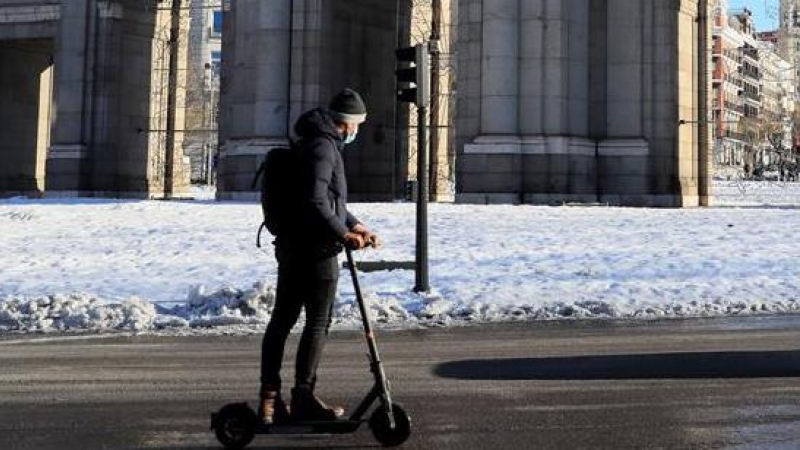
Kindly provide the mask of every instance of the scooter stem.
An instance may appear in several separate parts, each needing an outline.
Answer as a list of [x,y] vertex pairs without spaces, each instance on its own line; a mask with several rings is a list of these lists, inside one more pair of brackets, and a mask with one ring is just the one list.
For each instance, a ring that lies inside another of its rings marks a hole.
[[380,359],[374,334],[372,329],[369,312],[366,306],[364,298],[362,294],[357,274],[357,268],[350,248],[345,248],[346,255],[356,297],[362,319],[363,328],[369,351],[369,355],[371,362],[371,369],[375,377],[376,387],[383,404],[387,411],[391,427],[394,428],[394,418],[391,409],[391,398],[386,377]]

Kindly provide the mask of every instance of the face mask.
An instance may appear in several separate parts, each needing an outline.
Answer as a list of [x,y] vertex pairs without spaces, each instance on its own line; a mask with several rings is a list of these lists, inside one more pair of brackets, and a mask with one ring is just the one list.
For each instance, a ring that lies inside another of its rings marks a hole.
[[352,133],[345,136],[344,143],[345,145],[350,144],[355,141],[358,132],[357,130]]

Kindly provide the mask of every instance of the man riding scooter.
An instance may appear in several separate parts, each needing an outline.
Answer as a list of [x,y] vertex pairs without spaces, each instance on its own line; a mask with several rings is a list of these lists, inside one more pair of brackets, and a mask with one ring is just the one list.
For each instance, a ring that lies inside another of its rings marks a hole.
[[[345,146],[355,140],[360,124],[366,120],[366,106],[360,95],[352,89],[344,89],[334,97],[327,108],[317,108],[303,114],[295,125],[295,132],[299,137],[299,161],[301,212],[296,224],[276,236],[274,243],[278,269],[278,277],[275,308],[263,339],[259,415],[264,424],[333,420],[343,415],[343,408],[327,405],[314,394],[317,380],[317,370],[329,330],[339,274],[338,254],[347,246],[352,249],[380,246],[379,238],[347,211],[347,186],[342,155]],[[288,408],[281,395],[282,382],[280,374],[286,340],[304,308],[306,317],[297,352],[294,387],[291,391],[291,404]]]

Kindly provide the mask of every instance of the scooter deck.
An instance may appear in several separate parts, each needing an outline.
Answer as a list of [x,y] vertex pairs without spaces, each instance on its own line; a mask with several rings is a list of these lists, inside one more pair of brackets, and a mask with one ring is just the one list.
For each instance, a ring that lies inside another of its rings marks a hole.
[[288,423],[268,425],[260,424],[255,429],[255,434],[279,434],[283,435],[296,434],[344,434],[351,433],[357,430],[364,421],[342,420],[336,420],[334,421],[306,422]]
[[225,417],[237,417],[241,424],[248,424],[254,434],[344,434],[354,432],[365,420],[352,416],[346,418],[329,421],[289,421],[281,423],[268,425],[261,422],[256,413],[246,402],[226,404],[220,411],[211,414],[211,429],[215,429]]

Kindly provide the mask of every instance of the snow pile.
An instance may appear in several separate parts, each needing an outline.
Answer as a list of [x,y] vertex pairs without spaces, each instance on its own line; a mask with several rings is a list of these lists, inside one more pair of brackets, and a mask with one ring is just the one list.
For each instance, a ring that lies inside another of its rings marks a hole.
[[[194,293],[186,303],[168,308],[137,299],[133,299],[119,303],[107,303],[89,296],[51,297],[21,301],[13,299],[0,303],[0,331],[103,331],[116,330],[131,331],[197,329],[239,325],[261,327],[268,322],[274,303],[273,288],[259,285],[247,290],[227,288],[208,294]],[[517,304],[496,304],[481,302],[459,302],[438,297],[407,293],[405,297],[396,295],[383,296],[372,294],[367,297],[370,317],[374,324],[380,327],[444,326],[507,321],[569,319],[701,317],[728,315],[746,315],[770,313],[800,313],[800,302],[794,299],[773,301],[764,300],[699,302],[694,300],[684,303],[644,305],[635,304],[628,308],[601,301],[556,302],[542,305],[522,302]],[[333,329],[358,329],[361,325],[359,308],[354,298],[339,298],[335,304]],[[303,316],[297,326],[302,326]]]
[[[432,204],[429,213],[430,282],[434,292],[422,296],[413,292],[414,271],[400,270],[363,273],[361,279],[374,322],[383,327],[449,326],[468,323],[534,319],[645,318],[755,314],[800,313],[800,184],[717,182],[717,209],[659,209],[594,207],[490,206]],[[261,215],[259,204],[209,201],[122,201],[95,199],[47,200],[0,200],[0,331],[123,330],[179,330],[211,332],[221,328],[263,329],[272,312],[277,267],[270,248],[257,249],[253,243]],[[415,205],[404,203],[352,204],[354,212],[384,238],[385,249],[358,252],[358,261],[413,261]],[[335,311],[334,328],[359,328],[361,319],[347,271],[342,271]]]
[[91,296],[79,295],[55,295],[27,300],[11,299],[0,302],[0,330],[28,331],[107,330],[132,330],[136,331],[153,329],[157,318],[156,307],[150,302],[135,298],[116,304],[110,304]]
[[167,309],[162,309],[162,315],[169,320],[158,322],[161,327],[173,326],[208,327],[223,325],[243,325],[265,323],[269,318],[274,305],[274,288],[263,283],[256,283],[251,289],[243,290],[228,287],[209,294],[205,294],[205,288],[201,286],[192,290],[186,303]]

